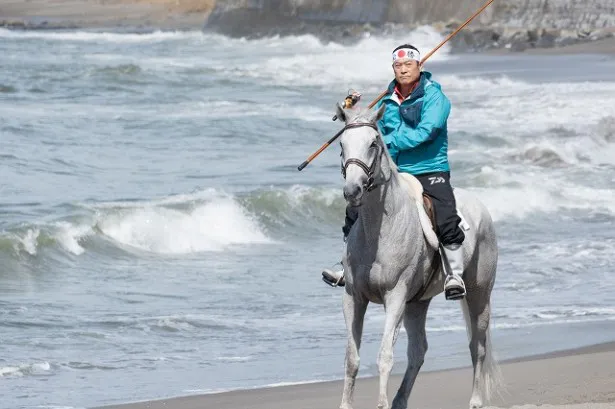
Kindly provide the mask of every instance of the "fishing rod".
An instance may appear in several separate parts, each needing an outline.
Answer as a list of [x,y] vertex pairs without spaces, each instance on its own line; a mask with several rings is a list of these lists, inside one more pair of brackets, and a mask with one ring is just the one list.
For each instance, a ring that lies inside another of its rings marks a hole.
[[[448,36],[443,41],[426,55],[422,59],[420,63],[421,66],[436,52],[456,35],[476,17],[484,11],[489,5],[496,0],[489,0],[467,20]],[[344,128],[343,128],[326,142],[315,152],[306,159],[302,164],[298,166],[298,170],[301,171],[312,161],[329,146],[344,132]],[[350,95],[345,99],[344,106],[347,108],[351,107],[358,101],[358,97]],[[387,95],[388,90],[385,90],[375,99],[368,105],[368,109],[373,108],[383,97]],[[334,115],[333,119],[334,121],[338,118]]]

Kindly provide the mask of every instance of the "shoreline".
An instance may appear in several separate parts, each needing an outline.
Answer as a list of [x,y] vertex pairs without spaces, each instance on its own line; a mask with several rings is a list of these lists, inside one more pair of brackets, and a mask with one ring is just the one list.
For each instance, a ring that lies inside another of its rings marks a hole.
[[[615,366],[610,364],[615,361],[615,341],[501,361],[500,366],[503,376],[504,388],[497,392],[488,407],[517,407],[522,404],[524,409],[539,407],[546,408],[550,405],[567,405],[560,407],[589,408],[615,408]],[[255,409],[273,409],[291,407],[296,409],[326,407],[337,407],[340,401],[343,380],[301,383],[279,386],[270,386],[167,398],[95,407],[90,409],[159,409],[171,407],[175,409],[194,409],[214,406],[219,409],[240,409],[248,407]],[[471,366],[461,368],[427,371],[420,371],[408,407],[451,409],[467,405],[471,391]],[[373,407],[377,400],[378,377],[358,377],[355,395],[356,409],[365,409]],[[401,375],[392,375],[389,385],[389,394],[391,400],[401,380]],[[446,391],[440,387],[447,384]]]

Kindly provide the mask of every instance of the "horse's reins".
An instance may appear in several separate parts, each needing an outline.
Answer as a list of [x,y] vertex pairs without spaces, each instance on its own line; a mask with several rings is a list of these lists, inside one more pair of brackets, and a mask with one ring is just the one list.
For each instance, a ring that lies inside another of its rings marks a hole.
[[[364,187],[368,192],[374,190],[378,185],[375,183],[374,174],[384,152],[383,147],[378,143],[379,154],[374,159],[370,167],[364,162],[356,158],[350,158],[346,160],[342,167],[342,174],[345,180],[348,166],[354,164],[360,167],[365,172],[368,177]],[[439,260],[438,253],[436,251],[432,267],[427,279],[417,293],[409,300],[405,303],[410,303],[418,301],[426,294],[438,268]],[[363,122],[347,124],[340,132],[340,134],[344,132],[348,129],[363,127],[365,126],[373,128],[379,135],[379,130],[376,124]],[[344,278],[341,276],[337,284]]]
[[[377,146],[379,151],[369,167],[365,162],[357,158],[350,158],[346,160],[342,167],[341,171],[344,179],[346,179],[346,174],[348,166],[352,164],[359,166],[366,174],[368,178],[364,186],[367,192],[373,191],[376,187],[374,175],[379,162],[381,162],[382,155],[384,154],[384,150],[378,142]],[[365,126],[373,128],[379,134],[379,130],[376,124],[365,122],[360,123],[354,123],[348,124],[343,128],[343,132],[349,129],[363,127]]]

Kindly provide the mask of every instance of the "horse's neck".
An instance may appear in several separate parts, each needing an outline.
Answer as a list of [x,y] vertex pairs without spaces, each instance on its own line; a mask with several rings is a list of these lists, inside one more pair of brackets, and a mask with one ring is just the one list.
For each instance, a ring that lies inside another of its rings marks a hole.
[[412,206],[416,205],[411,201],[407,190],[402,186],[402,182],[397,173],[393,173],[387,182],[379,186],[370,193],[363,204],[360,209],[359,215],[362,219],[363,230],[368,239],[376,239],[381,233],[383,229],[390,231],[396,230],[395,227],[401,228],[405,230],[412,227],[413,220],[419,216]]

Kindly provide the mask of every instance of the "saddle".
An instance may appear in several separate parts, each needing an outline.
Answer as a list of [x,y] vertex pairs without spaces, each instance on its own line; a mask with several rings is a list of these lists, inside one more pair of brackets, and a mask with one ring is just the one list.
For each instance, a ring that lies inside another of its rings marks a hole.
[[[424,217],[421,217],[421,222],[425,236],[429,243],[436,249],[439,245],[439,241],[436,236],[436,231],[437,227],[435,209],[431,197],[423,191],[423,187],[419,180],[415,177],[407,173],[400,173],[401,180],[405,182],[407,187],[408,187],[411,198],[415,200],[419,209],[419,213],[424,210]],[[470,229],[469,224],[467,223],[459,209],[457,209],[457,213],[461,220],[460,227],[466,231]]]
[[[431,270],[424,287],[422,288],[414,299],[419,300],[429,299],[439,293],[443,285],[443,274],[436,274],[443,267],[441,258],[439,256],[440,244],[436,234],[437,225],[435,211],[431,197],[424,192],[423,187],[419,180],[410,174],[404,173],[400,173],[401,180],[405,182],[412,200],[416,202],[424,235],[427,241],[436,252],[435,252]],[[461,220],[460,227],[464,230],[469,230],[469,227],[458,208],[457,212]]]
[[419,216],[424,235],[428,243],[436,250],[439,248],[439,241],[436,234],[435,212],[431,198],[424,192],[423,187],[417,178],[407,173],[400,173],[400,178],[405,184],[408,189],[411,200],[414,200],[417,205],[419,212]]
[[423,192],[422,194],[423,204],[424,209],[428,216],[431,223],[433,229],[436,230],[436,226],[435,209],[433,208],[433,204],[432,200],[430,196]]

